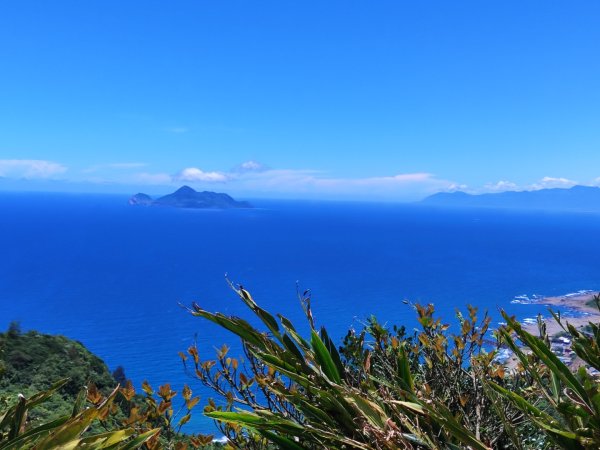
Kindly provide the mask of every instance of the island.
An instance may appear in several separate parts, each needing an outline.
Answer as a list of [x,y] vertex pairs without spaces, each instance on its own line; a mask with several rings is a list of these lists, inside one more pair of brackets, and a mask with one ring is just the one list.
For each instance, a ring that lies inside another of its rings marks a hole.
[[142,193],[137,193],[129,199],[129,204],[132,205],[138,205],[147,206],[151,205],[153,201],[151,197],[149,195]]
[[251,204],[245,201],[237,201],[227,194],[208,191],[199,192],[188,186],[183,186],[171,194],[169,194],[158,198],[154,200],[148,195],[143,193],[138,193],[132,196],[129,200],[129,204],[135,206],[154,206],[201,209],[222,209],[245,208],[252,208]]

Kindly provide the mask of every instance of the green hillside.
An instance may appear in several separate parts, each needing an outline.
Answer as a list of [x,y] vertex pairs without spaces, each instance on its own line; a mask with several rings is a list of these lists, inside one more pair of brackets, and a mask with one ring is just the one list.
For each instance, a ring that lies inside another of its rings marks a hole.
[[45,403],[31,412],[31,419],[48,419],[70,413],[74,401],[81,389],[91,382],[97,386],[99,390],[105,393],[114,388],[117,383],[104,362],[84,347],[81,343],[60,335],[54,336],[32,331],[21,333],[18,324],[12,323],[7,332],[0,333],[0,390],[2,396],[9,397],[19,393],[28,398],[35,393],[49,389],[52,384],[61,378],[70,378],[65,386]]

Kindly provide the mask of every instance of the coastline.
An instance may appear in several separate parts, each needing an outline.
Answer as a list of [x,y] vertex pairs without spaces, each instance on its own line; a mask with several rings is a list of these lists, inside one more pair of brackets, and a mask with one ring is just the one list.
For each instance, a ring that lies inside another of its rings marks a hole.
[[[586,326],[591,322],[600,323],[600,311],[594,306],[587,305],[600,292],[590,291],[581,291],[560,296],[538,297],[527,303],[539,305],[555,311],[559,309],[563,312],[560,319],[565,327],[567,323],[579,330]],[[557,355],[562,362],[572,368],[582,367],[583,361],[572,351],[570,338],[563,336],[564,330],[551,315],[542,319],[546,326],[546,330],[550,339],[552,352]],[[523,329],[533,335],[538,336],[539,332],[537,322],[531,319],[526,319],[521,322]],[[510,370],[515,370],[519,363],[518,358],[512,353],[504,361],[505,367]],[[518,301],[514,303],[525,303]]]
[[[543,297],[533,303],[555,310],[559,308],[563,311],[574,313],[576,315],[560,316],[564,324],[568,323],[579,329],[585,326],[590,322],[600,322],[600,312],[596,307],[586,304],[595,297],[600,292],[589,291],[577,293],[560,296]],[[553,317],[543,319],[546,325],[547,331],[550,337],[554,336],[564,331]],[[523,328],[531,334],[538,334],[537,323],[523,323]]]

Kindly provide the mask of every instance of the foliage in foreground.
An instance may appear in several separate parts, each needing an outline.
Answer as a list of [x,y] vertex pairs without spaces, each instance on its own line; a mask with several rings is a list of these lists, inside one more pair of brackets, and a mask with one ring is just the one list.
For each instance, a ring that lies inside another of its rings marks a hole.
[[[277,319],[259,306],[242,286],[235,291],[263,325],[262,331],[243,319],[205,311],[195,304],[190,312],[220,325],[242,339],[246,360],[231,357],[225,345],[218,351],[217,360],[201,361],[195,345],[181,355],[195,376],[221,396],[220,402],[209,400],[204,413],[213,418],[229,440],[227,447],[257,449],[398,449],[596,449],[600,448],[600,385],[589,369],[600,370],[600,325],[593,323],[579,331],[554,314],[577,355],[579,367],[571,371],[552,351],[543,321],[539,320],[539,336],[528,333],[515,319],[504,314],[507,325],[499,330],[495,341],[488,340],[489,317],[477,318],[477,309],[469,307],[466,315],[458,313],[458,333],[449,333],[449,326],[434,316],[433,306],[415,306],[421,329],[409,334],[403,327],[388,329],[372,318],[359,333],[351,330],[338,350],[324,327],[316,328],[307,292],[300,298],[307,320],[308,337],[280,314]],[[5,390],[0,398],[0,449],[109,448],[113,449],[178,450],[213,447],[212,436],[181,434],[181,430],[199,400],[186,385],[179,395],[180,407],[173,405],[177,394],[167,383],[155,390],[145,382],[139,395],[128,382],[120,388],[104,390],[91,383],[72,400],[68,410],[61,408],[51,420],[35,414],[60,388],[72,395],[72,386],[67,379],[48,386],[48,379],[32,369],[24,375],[47,386],[42,392],[17,395]],[[28,354],[19,330],[13,327],[1,338],[3,382],[21,380],[15,368],[27,369],[38,355]],[[512,349],[518,360],[514,370],[508,371],[494,360],[498,344]],[[90,360],[95,368],[97,361],[74,346],[57,346],[76,367]],[[43,340],[33,334],[32,346],[53,344],[51,340]],[[41,373],[60,365],[48,357],[51,362]],[[595,302],[600,309],[600,297]]]
[[121,388],[102,360],[90,352],[80,343],[62,336],[45,335],[34,331],[22,333],[18,324],[13,322],[6,333],[0,333],[0,449],[55,448],[141,448],[146,450],[200,448],[219,448],[212,444],[212,436],[182,434],[182,426],[190,420],[192,410],[199,400],[186,385],[179,393],[174,391],[168,383],[155,390],[147,383],[143,383],[141,393],[136,392],[131,383],[126,380],[122,368],[114,373],[121,375]]
[[[206,311],[196,304],[189,310],[193,315],[210,320],[241,338],[246,356],[245,362],[229,356],[226,345],[220,349],[215,360],[201,361],[196,346],[181,355],[187,367],[205,384],[222,396],[222,404],[211,401],[205,409],[206,415],[213,418],[234,447],[261,449],[273,445],[285,449],[343,448],[350,449],[438,449],[541,448],[600,449],[600,401],[598,381],[581,368],[574,374],[552,352],[541,321],[539,337],[529,334],[513,319],[506,316],[508,326],[499,331],[500,342],[514,350],[520,359],[516,369],[509,373],[493,359],[497,350],[485,351],[489,318],[478,321],[476,308],[469,308],[468,315],[458,314],[460,333],[449,334],[447,325],[434,317],[433,307],[416,307],[421,330],[409,336],[403,328],[388,330],[372,319],[360,333],[349,332],[339,352],[323,326],[317,330],[306,293],[301,299],[310,329],[310,336],[305,339],[288,319],[280,315],[276,318],[259,306],[244,288],[233,288],[267,330],[261,331],[244,319]],[[597,367],[600,360],[600,332],[597,325],[591,325],[592,335],[587,335],[569,326],[565,330],[572,335],[576,352],[587,365]],[[517,339],[523,344],[524,349],[517,347]]]
[[0,449],[4,450],[39,449],[65,449],[84,448],[92,450],[101,449],[108,449],[131,450],[139,448],[145,443],[157,435],[160,429],[153,429],[137,435],[133,428],[116,429],[106,432],[83,436],[94,421],[100,420],[108,415],[113,405],[118,389],[114,390],[110,395],[97,405],[87,408],[83,408],[85,397],[82,395],[74,406],[71,414],[60,417],[50,422],[27,428],[27,414],[29,410],[42,403],[68,382],[67,378],[56,383],[49,389],[35,395],[28,399],[20,394],[17,402],[9,407],[0,411]]
[[[534,336],[526,332],[518,321],[503,313],[509,327],[499,330],[501,339],[506,342],[519,358],[521,370],[531,377],[531,389],[535,396],[527,392],[512,392],[490,381],[490,387],[525,413],[530,421],[547,435],[557,447],[567,449],[600,449],[600,384],[597,376],[593,376],[588,372],[589,367],[600,371],[600,325],[589,323],[590,333],[584,333],[569,324],[563,324],[560,316],[553,313],[554,317],[572,341],[572,348],[582,363],[573,373],[551,350],[544,324],[540,322],[541,337]],[[536,396],[543,399],[544,408],[539,408],[532,399]],[[524,344],[524,350],[517,345],[516,337]],[[595,302],[600,309],[600,297],[595,297]]]
[[46,421],[28,421],[29,413],[49,399],[68,383],[69,379],[63,379],[44,391],[27,398],[20,393],[13,403],[4,398],[0,397],[0,450],[41,449],[103,449],[126,450],[140,449],[147,450],[185,450],[195,448],[222,448],[217,444],[213,444],[213,436],[186,434],[181,433],[181,427],[190,420],[192,410],[199,400],[186,385],[182,391],[182,406],[177,414],[173,402],[178,393],[172,390],[168,384],[162,385],[156,392],[147,382],[142,383],[143,395],[138,395],[129,381],[123,388],[118,386],[107,395],[103,395],[93,384],[81,390],[69,414]]

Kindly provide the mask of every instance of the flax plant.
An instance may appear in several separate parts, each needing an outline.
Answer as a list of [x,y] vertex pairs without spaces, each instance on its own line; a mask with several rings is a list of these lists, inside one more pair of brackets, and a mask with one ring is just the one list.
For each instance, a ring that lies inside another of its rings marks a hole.
[[227,356],[226,347],[222,348],[215,360],[201,361],[197,349],[192,345],[186,355],[181,355],[188,370],[192,371],[202,382],[213,388],[226,399],[224,406],[211,402],[204,411],[206,415],[218,421],[226,434],[231,437],[230,446],[264,448],[270,444],[285,449],[343,448],[348,449],[410,449],[467,448],[481,450],[490,448],[465,426],[449,408],[436,399],[421,396],[423,387],[417,387],[411,370],[410,351],[404,344],[396,349],[393,371],[382,380],[365,366],[359,376],[348,366],[342,363],[342,358],[324,327],[317,329],[310,305],[310,296],[305,293],[300,297],[311,334],[304,338],[286,317],[279,315],[277,319],[257,304],[246,289],[233,287],[239,297],[266,328],[260,331],[244,319],[206,311],[196,304],[189,309],[190,313],[216,323],[241,338],[252,369],[249,375],[242,371],[238,360]]

